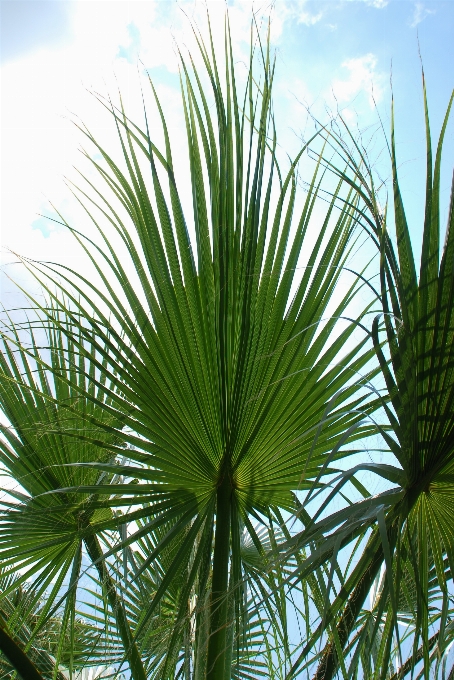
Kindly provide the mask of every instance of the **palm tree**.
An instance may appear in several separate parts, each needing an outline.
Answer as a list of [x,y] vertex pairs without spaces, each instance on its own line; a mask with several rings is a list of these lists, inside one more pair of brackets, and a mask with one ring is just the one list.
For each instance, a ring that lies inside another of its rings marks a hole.
[[[151,138],[145,113],[145,130],[130,120],[122,107],[100,100],[111,112],[121,146],[124,171],[84,126],[79,127],[103,161],[88,158],[105,183],[104,191],[85,178],[85,187],[72,186],[98,235],[95,241],[69,226],[98,273],[99,283],[56,265],[25,262],[48,295],[49,306],[34,304],[50,329],[52,356],[80,356],[63,361],[22,348],[37,364],[42,385],[27,378],[32,394],[41,393],[48,374],[68,396],[48,398],[53,407],[65,405],[69,419],[80,416],[87,426],[70,430],[58,417],[51,434],[60,440],[52,449],[56,459],[36,462],[39,469],[60,470],[58,479],[33,490],[32,500],[10,510],[2,547],[12,569],[18,557],[7,541],[26,542],[18,562],[32,565],[27,574],[43,569],[42,583],[73,565],[82,540],[99,572],[134,679],[143,677],[147,635],[171,601],[172,634],[145,672],[154,677],[221,678],[250,677],[241,671],[254,626],[265,632],[269,622],[283,643],[281,676],[289,666],[293,652],[286,643],[287,569],[271,558],[262,532],[266,530],[274,552],[285,526],[284,515],[294,509],[298,492],[316,488],[335,471],[336,462],[354,451],[350,444],[376,431],[364,418],[381,404],[365,389],[376,372],[366,337],[355,345],[351,337],[367,310],[357,315],[357,324],[339,322],[351,309],[362,278],[344,272],[355,242],[358,196],[341,179],[319,222],[314,222],[325,172],[318,162],[301,206],[298,200],[298,165],[308,144],[303,146],[284,174],[279,166],[271,97],[274,73],[268,44],[252,48],[244,96],[240,100],[229,32],[226,25],[223,81],[210,32],[208,49],[196,32],[204,74],[181,55],[181,82],[191,176],[192,218],[184,214],[175,178],[170,135],[155,90],[150,82],[162,122],[166,149],[161,153]],[[151,569],[151,594],[135,612],[119,596],[108,560],[116,552],[131,550],[143,541],[134,576],[137,582]],[[56,542],[43,542],[50,515],[39,512],[51,500],[69,508]],[[103,553],[96,534],[117,529],[123,536]],[[12,347],[22,343],[9,332],[4,375],[13,367]],[[81,441],[81,453],[67,455],[64,440]],[[255,568],[244,548],[246,536],[258,554]],[[75,511],[83,505],[87,527],[75,526]],[[40,539],[34,547],[20,518],[27,516],[27,532],[37,530]],[[275,649],[263,652],[272,665]],[[210,96],[204,87],[203,78],[209,79]],[[250,607],[262,608],[257,619]],[[297,550],[292,559],[304,558]]]
[[[28,336],[31,346],[26,350],[3,341],[3,351],[0,355],[2,378],[0,385],[0,406],[10,425],[1,425],[0,456],[3,470],[14,480],[14,486],[7,489],[7,497],[2,503],[0,538],[0,553],[5,576],[17,575],[2,592],[2,599],[32,579],[34,596],[29,595],[21,613],[22,618],[30,617],[39,602],[45,599],[37,625],[29,639],[20,638],[27,648],[48,629],[63,587],[66,592],[65,605],[55,638],[59,641],[54,650],[55,670],[68,658],[70,672],[77,661],[75,647],[80,641],[74,631],[77,626],[76,594],[78,581],[83,571],[82,560],[83,546],[96,569],[107,599],[115,616],[118,631],[135,672],[145,678],[145,674],[120,600],[104,560],[97,534],[116,524],[112,513],[94,493],[79,492],[78,487],[91,485],[94,492],[101,479],[98,471],[80,467],[84,461],[111,460],[113,455],[108,446],[118,443],[118,435],[106,429],[116,424],[111,415],[92,402],[100,395],[92,380],[84,382],[83,370],[93,379],[96,367],[66,342],[60,330],[47,328],[48,352],[53,374],[45,371],[33,331],[30,327]],[[93,650],[83,658],[83,663],[99,663],[100,632],[91,628]],[[82,399],[63,375],[77,376],[79,387],[84,384],[91,399]],[[10,329],[16,345],[20,342],[17,327]],[[107,660],[109,651],[102,649],[103,662]],[[97,441],[97,447],[89,439]],[[7,654],[7,646],[1,650]]]
[[[389,234],[387,209],[381,211],[372,170],[366,155],[347,127],[348,143],[340,136],[332,134],[330,140],[345,165],[340,167],[332,160],[326,162],[336,174],[350,185],[360,200],[358,218],[380,251],[380,296],[383,314],[374,319],[371,332],[375,350],[386,385],[389,402],[382,400],[388,424],[379,429],[396,463],[361,465],[356,469],[368,469],[386,479],[393,487],[376,498],[368,498],[333,517],[326,517],[315,527],[292,539],[292,545],[301,546],[328,528],[340,527],[330,535],[331,544],[324,546],[326,555],[336,540],[346,543],[355,536],[368,537],[363,553],[338,594],[323,613],[323,625],[317,629],[292,668],[294,674],[329,623],[332,628],[314,678],[328,680],[338,672],[347,648],[353,655],[349,672],[357,674],[362,654],[364,668],[375,666],[375,677],[383,677],[389,668],[392,649],[401,655],[401,643],[398,623],[411,612],[412,643],[402,646],[408,650],[408,658],[400,662],[399,679],[413,671],[417,662],[422,661],[424,678],[428,678],[432,665],[439,669],[452,636],[452,600],[448,585],[454,571],[454,488],[453,483],[454,453],[454,185],[451,194],[444,245],[440,250],[440,192],[442,148],[454,95],[449,100],[433,163],[427,99],[423,72],[427,154],[426,201],[420,268],[418,277],[398,178],[393,115],[390,152],[393,192],[393,218],[397,241],[397,253]],[[381,570],[385,569],[383,587],[365,626],[358,625],[364,618],[364,602]],[[439,628],[431,636],[430,627]],[[370,639],[379,645],[375,651]]]

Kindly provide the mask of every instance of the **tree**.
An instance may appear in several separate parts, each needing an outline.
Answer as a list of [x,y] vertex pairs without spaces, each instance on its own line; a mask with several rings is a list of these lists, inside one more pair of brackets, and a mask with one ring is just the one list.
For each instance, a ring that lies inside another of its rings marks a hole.
[[[324,614],[325,621],[336,622],[335,634],[326,645],[315,677],[330,680],[338,670],[342,651],[357,628],[366,596],[380,579],[379,572],[384,566],[386,576],[375,604],[375,621],[364,624],[350,649],[357,645],[350,672],[356,672],[362,655],[363,668],[373,662],[376,674],[387,672],[395,638],[397,655],[402,656],[398,621],[411,627],[413,639],[407,661],[401,663],[400,677],[412,672],[417,662],[422,660],[424,677],[428,678],[433,663],[436,673],[446,661],[446,652],[452,637],[452,592],[448,589],[453,573],[453,497],[452,472],[454,461],[453,356],[454,308],[454,182],[449,206],[445,240],[440,256],[440,190],[442,149],[454,95],[450,97],[433,162],[424,72],[423,81],[427,150],[426,199],[420,269],[418,277],[398,179],[394,123],[392,115],[390,155],[392,171],[394,225],[397,239],[397,253],[389,233],[388,208],[380,209],[372,171],[366,155],[344,124],[351,145],[346,144],[340,135],[332,135],[331,139],[344,166],[328,163],[335,174],[346,181],[362,199],[360,218],[365,229],[380,251],[380,297],[383,314],[375,317],[371,331],[374,347],[387,388],[383,408],[389,425],[380,427],[380,432],[398,465],[363,465],[394,485],[390,491],[372,502],[366,498],[362,513],[353,507],[350,511],[354,522],[337,530],[344,537],[359,523],[370,526],[370,509],[375,508],[374,526],[361,557],[341,591]],[[371,648],[370,640],[383,632],[380,644],[373,654],[363,648]],[[304,533],[300,539],[294,538],[292,542],[301,545]],[[309,646],[321,635],[319,629]],[[293,669],[305,658],[303,654]],[[431,625],[437,632],[429,634]],[[385,332],[385,343],[379,336]]]
[[[26,493],[14,493],[0,521],[0,554],[8,571],[32,581],[35,597],[46,596],[46,613],[62,607],[62,630],[58,650],[74,628],[83,544],[105,604],[91,603],[92,625],[109,633],[112,663],[128,662],[132,678],[172,678],[291,677],[312,667],[317,677],[332,677],[342,664],[342,650],[354,655],[349,669],[387,673],[396,622],[408,609],[415,626],[413,658],[428,661],[434,641],[428,639],[428,585],[444,593],[439,635],[446,643],[452,551],[446,509],[439,510],[426,541],[421,507],[435,511],[426,477],[435,460],[443,493],[450,493],[451,429],[450,392],[453,276],[448,235],[441,266],[438,270],[438,204],[441,140],[433,180],[429,177],[422,275],[418,283],[411,269],[409,237],[398,187],[394,144],[391,151],[398,250],[397,257],[377,203],[372,173],[358,144],[359,163],[333,131],[321,130],[289,161],[285,174],[279,162],[271,94],[275,74],[268,43],[254,35],[244,94],[240,95],[227,22],[223,79],[210,31],[208,47],[196,32],[203,72],[180,54],[182,95],[191,175],[192,215],[185,215],[175,177],[170,135],[160,102],[150,81],[162,124],[165,150],[160,151],[150,135],[145,109],[145,130],[128,118],[122,105],[99,99],[112,115],[123,156],[116,162],[84,126],[79,127],[98,155],[85,155],[105,183],[103,190],[82,175],[83,186],[72,185],[92,224],[94,236],[87,237],[60,218],[83,247],[98,276],[98,281],[54,264],[24,262],[48,295],[48,305],[34,301],[27,346],[22,330],[8,324],[3,335],[1,406],[13,429],[3,426],[2,463]],[[384,327],[377,318],[367,334],[367,306],[351,318],[357,293],[368,281],[346,267],[357,237],[365,227],[381,254],[381,287],[377,296],[385,313]],[[357,451],[356,443],[379,431],[401,466],[362,464],[342,471],[338,461]],[[326,138],[303,202],[299,202],[299,164],[307,148]],[[378,497],[371,497],[357,474],[366,469],[375,471],[395,486]],[[300,646],[291,644],[288,616],[299,596],[306,628]],[[431,446],[409,444],[409,433],[431,429]],[[425,416],[437,386],[439,431]],[[331,143],[343,157],[348,170],[340,169],[325,153]],[[376,582],[377,597],[370,613],[363,610],[364,599]],[[372,385],[380,369],[387,380],[384,394]],[[369,418],[379,407],[385,411],[389,424]],[[329,515],[330,503],[341,497],[347,504]],[[44,325],[48,338],[39,348],[36,334]],[[301,532],[289,528],[287,517],[304,524]],[[321,222],[318,207],[331,190]],[[350,500],[347,482],[363,496]],[[353,341],[357,328],[365,330],[363,340]],[[430,577],[422,581],[419,574],[431,565]],[[380,632],[378,651],[368,647]],[[63,661],[57,651],[54,672]],[[316,511],[309,502],[322,498]],[[351,550],[346,566],[340,557]],[[316,642],[325,645],[314,657]],[[415,584],[416,599],[407,595]]]
[[[50,351],[50,365],[59,378],[52,379],[43,367],[32,330],[32,349],[14,351],[9,343],[3,343],[4,352],[0,356],[2,379],[0,387],[0,405],[11,426],[0,425],[3,437],[0,445],[0,458],[3,468],[21,488],[8,490],[11,502],[3,502],[1,541],[2,564],[6,575],[23,572],[2,589],[2,597],[7,597],[30,578],[34,578],[34,595],[28,597],[19,618],[29,617],[43,597],[45,602],[33,634],[28,640],[21,635],[28,648],[36,636],[41,637],[48,629],[48,620],[55,612],[53,607],[68,574],[65,608],[60,623],[59,643],[53,651],[57,669],[62,658],[69,659],[69,669],[74,665],[75,646],[80,646],[80,636],[75,636],[77,584],[82,572],[82,550],[83,546],[97,570],[106,598],[114,613],[118,632],[127,650],[131,666],[145,677],[136,646],[131,643],[132,637],[123,607],[104,561],[96,532],[115,524],[112,512],[97,498],[96,493],[80,493],[77,488],[91,484],[95,491],[103,476],[93,470],[77,467],[85,461],[92,461],[94,454],[90,439],[97,441],[96,459],[105,461],[113,458],[108,446],[118,442],[118,436],[104,429],[116,424],[112,417],[89,399],[82,400],[70,381],[76,377],[80,389],[83,384],[91,398],[102,397],[90,379],[95,376],[95,366],[80,355],[70,343],[64,344],[64,337],[60,331],[48,327],[47,334]],[[90,654],[81,657],[84,664],[88,658],[99,662],[95,644]],[[71,434],[84,430],[88,440],[70,438]],[[99,649],[100,631],[90,630]],[[103,648],[103,662],[108,661],[109,651]],[[17,342],[19,338],[14,326],[11,331]],[[96,420],[97,426],[90,425],[88,419]],[[63,375],[72,377],[65,382]]]
[[[368,373],[355,384],[352,379],[372,358],[363,340],[339,359],[355,328],[351,324],[332,335],[359,287],[355,276],[341,300],[328,312],[330,302],[353,243],[354,207],[334,210],[341,185],[330,203],[302,277],[297,269],[309,236],[311,219],[323,174],[317,166],[300,214],[294,217],[298,164],[306,144],[283,177],[277,162],[271,95],[274,71],[268,47],[256,49],[261,65],[261,85],[255,84],[253,48],[243,101],[239,100],[229,32],[226,28],[225,83],[221,83],[212,42],[209,52],[199,37],[198,43],[216,108],[213,115],[198,72],[181,57],[183,104],[186,118],[191,175],[195,240],[191,239],[175,182],[170,140],[162,113],[166,152],[159,152],[148,133],[129,121],[123,109],[110,108],[122,144],[127,177],[85,128],[83,132],[102,155],[106,167],[92,161],[128,218],[125,222],[99,189],[88,183],[98,202],[84,190],[80,192],[93,224],[103,238],[103,248],[74,231],[103,281],[101,289],[73,272],[61,271],[58,283],[53,266],[35,266],[35,276],[47,271],[43,282],[53,306],[40,309],[51,328],[68,339],[69,346],[59,341],[62,354],[78,352],[81,360],[68,358],[70,369],[34,356],[45,376],[50,371],[58,385],[67,385],[74,400],[108,414],[109,454],[127,457],[127,465],[97,457],[78,459],[83,480],[71,479],[79,494],[95,494],[112,513],[124,502],[143,505],[140,510],[115,519],[121,525],[145,516],[155,532],[163,534],[141,568],[152,565],[174,538],[177,546],[159,587],[136,625],[136,638],[144,630],[174,581],[186,573],[186,584],[177,595],[174,628],[186,619],[190,598],[200,603],[196,616],[194,663],[196,676],[212,678],[230,677],[234,646],[239,654],[241,620],[248,616],[241,586],[247,570],[240,549],[245,529],[261,554],[265,551],[251,519],[265,525],[293,506],[292,491],[311,487],[309,480],[332,472],[326,456],[331,451],[331,463],[347,454],[340,445],[373,430],[360,424],[361,417],[376,406],[357,390],[371,378]],[[94,213],[95,208],[115,230],[135,268],[135,283],[129,279],[121,254],[114,249]],[[162,667],[163,677],[175,673],[180,641],[177,635],[170,642]],[[144,484],[122,484],[90,483],[89,476],[121,474]],[[147,159],[152,182],[151,195],[137,153]],[[148,530],[146,524],[122,544],[132,543]],[[73,454],[62,461],[63,447],[55,464],[75,463]],[[106,427],[106,421],[90,412],[96,427]],[[99,567],[105,562],[91,552],[83,533],[89,555]],[[68,489],[60,489],[60,503],[67,504]],[[63,402],[55,393],[51,400],[61,409]],[[278,182],[276,205],[272,200],[273,185]],[[64,474],[72,478],[74,468],[62,468]],[[51,280],[64,295],[51,291]],[[168,183],[167,197],[159,172]],[[130,664],[135,679],[142,674]],[[89,431],[79,437],[92,442]],[[129,655],[126,636],[121,637]]]

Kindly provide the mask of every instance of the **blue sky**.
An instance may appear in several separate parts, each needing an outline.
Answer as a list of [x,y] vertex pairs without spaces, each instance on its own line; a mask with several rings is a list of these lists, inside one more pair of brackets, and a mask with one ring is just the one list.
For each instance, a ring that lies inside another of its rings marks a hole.
[[[138,57],[152,75],[168,114],[177,153],[184,153],[184,135],[179,98],[175,44],[191,47],[189,17],[204,27],[204,3],[191,0],[174,1],[108,0],[1,0],[2,156],[2,258],[10,260],[7,249],[39,259],[52,259],[83,267],[69,233],[37,216],[37,212],[51,214],[49,199],[77,227],[78,209],[63,181],[63,175],[76,178],[73,166],[82,167],[78,148],[83,140],[70,121],[77,115],[109,145],[115,135],[87,88],[110,94],[119,86],[133,117],[141,121]],[[281,145],[292,154],[297,147],[300,136],[308,133],[307,108],[323,122],[339,107],[350,124],[364,129],[377,124],[377,110],[389,130],[391,62],[395,94],[398,149],[405,198],[415,245],[419,243],[422,214],[424,178],[424,133],[418,37],[426,73],[433,133],[437,135],[454,81],[454,2],[450,0],[276,0],[271,10],[273,47],[277,56],[277,78],[275,100]],[[228,2],[238,63],[247,56],[252,7],[260,18],[270,15],[270,2],[232,1]],[[454,154],[454,125],[448,128],[442,196],[447,207]],[[207,1],[216,35],[221,36],[225,2]],[[374,150],[384,148],[384,139],[377,137]],[[182,179],[184,183],[184,159],[182,155]]]

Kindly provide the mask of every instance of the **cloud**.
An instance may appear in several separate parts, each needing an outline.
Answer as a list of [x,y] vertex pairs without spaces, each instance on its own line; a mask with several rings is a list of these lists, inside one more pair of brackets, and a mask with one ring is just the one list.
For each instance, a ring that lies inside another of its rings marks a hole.
[[[206,32],[206,3],[183,0],[173,3],[158,0],[121,2],[75,0],[67,6],[68,29],[72,39],[51,46],[42,41],[31,53],[23,53],[2,66],[2,163],[9,172],[3,172],[1,214],[3,248],[37,260],[57,261],[79,271],[85,270],[86,260],[66,228],[38,217],[39,213],[54,215],[49,199],[73,227],[83,231],[91,227],[63,181],[65,176],[77,182],[76,168],[82,169],[92,180],[94,176],[79,152],[80,144],[93,152],[88,142],[72,123],[77,115],[104,148],[111,150],[115,158],[122,157],[110,115],[86,90],[112,94],[114,101],[119,88],[126,109],[132,120],[143,124],[138,58],[151,70],[165,111],[175,153],[174,162],[180,179],[187,170],[185,129],[178,86],[178,62],[175,43],[197,55],[191,21]],[[258,13],[259,22],[269,14],[270,0],[237,0],[228,6],[236,62],[247,61],[253,10]],[[305,1],[278,0],[271,13],[271,41],[277,45],[289,21],[312,26],[322,19],[322,11],[311,13]],[[223,45],[225,0],[211,0],[208,4],[215,45]],[[160,144],[161,126],[150,100],[148,119],[154,139]],[[16,259],[3,250],[1,254],[6,262]],[[191,211],[191,198],[189,194],[182,199]]]
[[314,25],[320,21],[324,15],[323,9],[313,13],[307,8],[307,0],[280,0],[274,4],[271,16],[271,38],[273,42],[278,42],[283,32],[285,24],[292,22],[305,25],[309,27]]
[[423,21],[426,17],[432,14],[435,14],[436,10],[431,10],[424,6],[423,2],[416,2],[414,8],[413,18],[410,22],[410,26],[413,28]]
[[298,23],[302,23],[307,26],[311,26],[318,22],[323,16],[323,12],[321,11],[316,14],[311,14],[310,12],[302,11],[298,18]]
[[374,107],[374,99],[376,103],[381,99],[383,92],[380,82],[382,78],[376,73],[377,59],[371,52],[361,57],[348,59],[342,63],[342,67],[349,71],[349,76],[345,79],[334,79],[332,86],[332,91],[337,101],[341,103],[351,102],[359,93],[363,92],[367,93],[370,106]]
[[[377,9],[382,9],[388,5],[389,4],[389,0],[360,0],[369,6],[373,7]],[[347,0],[350,2],[355,2],[359,0],[357,0]]]

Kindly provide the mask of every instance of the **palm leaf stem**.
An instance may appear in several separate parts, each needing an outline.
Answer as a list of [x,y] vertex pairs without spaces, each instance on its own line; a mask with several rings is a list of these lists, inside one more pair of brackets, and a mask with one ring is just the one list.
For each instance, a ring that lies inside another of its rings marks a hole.
[[124,647],[125,653],[128,659],[133,680],[147,680],[145,672],[137,646],[133,639],[123,604],[117,593],[116,588],[107,568],[103,553],[95,534],[85,537],[84,542],[89,556],[97,571],[116,621],[117,627]]
[[224,465],[224,473],[217,490],[217,500],[216,521],[212,584],[210,624],[210,634],[208,646],[207,673],[206,680],[222,680],[231,676],[231,669],[227,667],[227,659],[231,667],[231,655],[227,655],[226,650],[228,620],[228,585],[230,542],[231,509],[232,501],[232,484],[227,465]]
[[[423,643],[414,656],[413,653],[405,662],[397,672],[391,676],[390,680],[402,680],[409,672],[413,670],[418,662],[423,659],[426,652],[426,647]],[[427,647],[427,651],[430,652],[436,644],[438,640],[439,636],[439,630],[428,640]]]
[[[366,598],[370,591],[384,559],[384,550],[380,535],[377,531],[372,537],[368,548],[365,552],[365,557],[369,553],[361,578],[355,577],[358,582],[351,594],[335,631],[339,647],[343,649],[348,640],[350,635],[353,630]],[[337,671],[339,662],[334,639],[327,644],[315,674],[313,680],[331,680]],[[388,541],[393,544],[397,537],[397,526],[394,522],[388,534]]]

